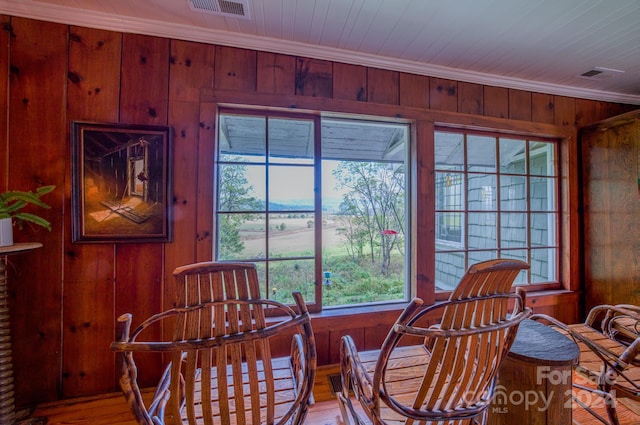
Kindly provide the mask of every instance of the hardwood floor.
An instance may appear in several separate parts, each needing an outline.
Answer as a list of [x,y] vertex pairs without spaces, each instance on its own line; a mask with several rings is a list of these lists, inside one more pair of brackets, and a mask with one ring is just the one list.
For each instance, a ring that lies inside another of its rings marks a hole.
[[[92,397],[87,397],[44,404],[37,407],[30,417],[47,417],[47,425],[136,425],[123,397],[118,393]],[[337,402],[331,392],[331,387],[328,376],[338,373],[335,367],[321,367],[319,369],[314,390],[314,395],[316,402],[310,409],[305,425],[344,425]],[[601,423],[583,410],[574,405],[573,420],[574,425],[596,425]],[[634,413],[619,404],[619,413],[621,425],[636,425],[640,423],[640,415]]]

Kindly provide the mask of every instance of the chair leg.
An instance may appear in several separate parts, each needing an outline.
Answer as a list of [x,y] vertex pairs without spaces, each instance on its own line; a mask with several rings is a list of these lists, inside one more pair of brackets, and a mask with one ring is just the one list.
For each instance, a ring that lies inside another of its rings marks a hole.
[[590,404],[587,404],[574,394],[572,397],[573,401],[589,413],[604,425],[620,425],[616,408],[615,400],[609,392],[598,389],[591,388],[578,384],[574,384],[573,387],[591,394],[595,394],[602,398],[608,418],[608,420],[595,411]]
[[619,421],[616,406],[616,402],[613,396],[611,396],[611,388],[605,386],[602,391],[606,394],[604,400],[606,411],[610,421],[611,425],[619,425]]

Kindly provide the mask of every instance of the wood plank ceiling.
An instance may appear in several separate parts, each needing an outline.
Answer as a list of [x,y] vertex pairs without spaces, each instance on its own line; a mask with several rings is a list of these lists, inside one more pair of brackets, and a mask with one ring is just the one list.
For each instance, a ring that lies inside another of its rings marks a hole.
[[[640,1],[636,0],[271,0],[231,0],[246,8],[246,17],[237,18],[196,11],[189,1],[209,2],[213,0],[0,0],[0,13],[10,14],[82,25],[223,44],[379,67],[465,81],[601,100],[640,104]],[[591,70],[592,78],[580,77]]]

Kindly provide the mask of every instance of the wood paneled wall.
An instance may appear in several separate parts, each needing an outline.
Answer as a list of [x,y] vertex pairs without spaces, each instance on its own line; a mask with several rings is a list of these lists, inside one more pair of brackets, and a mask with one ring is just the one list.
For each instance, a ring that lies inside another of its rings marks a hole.
[[623,303],[640,305],[640,112],[637,111],[613,118],[583,129],[581,133],[583,166],[585,273],[585,308],[589,309],[598,304],[618,304]]
[[[42,212],[53,224],[53,232],[27,228],[16,236],[17,241],[40,240],[45,246],[39,250],[10,257],[9,277],[17,406],[116,390],[118,364],[108,345],[115,337],[115,320],[121,313],[132,312],[138,321],[171,305],[173,297],[172,269],[182,264],[212,259],[211,193],[216,111],[215,103],[201,101],[202,93],[238,93],[239,97],[255,94],[317,98],[326,111],[338,104],[390,105],[456,113],[460,116],[500,117],[505,125],[514,120],[571,127],[587,124],[631,110],[627,106],[421,76],[328,61],[140,35],[127,34],[0,15],[3,30],[0,34],[0,137],[1,189],[31,189],[43,184],[56,184],[57,190],[46,197],[53,209]],[[166,244],[73,244],[71,238],[69,121],[73,120],[172,125],[174,132],[174,242]],[[377,346],[398,313],[392,310],[368,312],[348,318],[326,314],[314,321],[321,363],[337,363],[339,338],[347,332],[366,348]],[[535,308],[571,321],[578,316],[578,294],[532,297]],[[150,357],[144,368],[153,372],[142,379],[151,385],[160,369],[160,360]],[[418,228],[428,226],[427,218],[418,218]],[[429,158],[417,158],[418,163],[429,163]]]

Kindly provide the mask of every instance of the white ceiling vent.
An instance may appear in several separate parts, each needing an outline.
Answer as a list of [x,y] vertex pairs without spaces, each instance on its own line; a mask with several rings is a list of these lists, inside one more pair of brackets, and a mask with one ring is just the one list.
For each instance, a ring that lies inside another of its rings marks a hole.
[[245,19],[250,19],[249,8],[249,0],[235,0],[231,1],[227,0],[188,0],[189,5],[192,10],[227,17],[231,17]]
[[624,73],[624,71],[615,69],[600,67],[594,67],[594,68],[577,76],[580,78],[598,81],[601,81],[615,76]]

